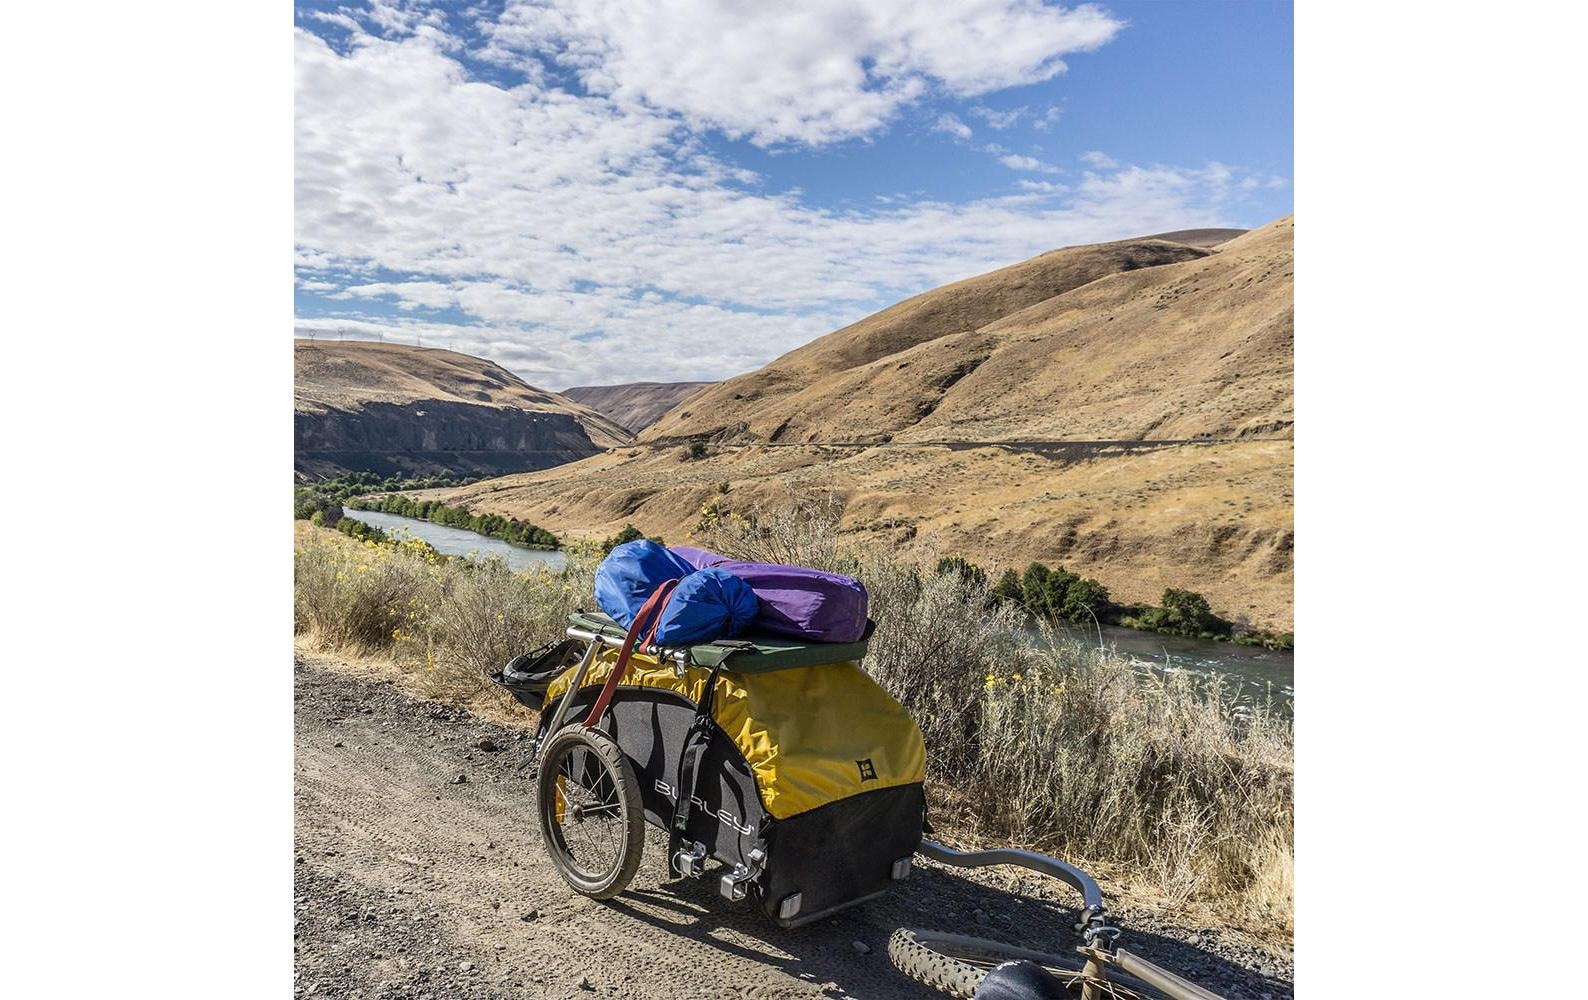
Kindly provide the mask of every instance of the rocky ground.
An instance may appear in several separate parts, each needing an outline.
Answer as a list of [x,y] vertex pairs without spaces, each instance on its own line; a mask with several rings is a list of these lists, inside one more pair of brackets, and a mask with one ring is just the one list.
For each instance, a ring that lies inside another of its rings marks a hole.
[[[364,998],[784,998],[807,997],[922,998],[938,996],[892,969],[885,949],[897,926],[955,930],[1058,951],[1074,943],[1072,899],[1058,889],[999,870],[966,875],[925,862],[893,895],[797,930],[780,930],[747,906],[718,898],[710,881],[665,883],[655,838],[631,889],[609,904],[596,903],[567,890],[544,856],[525,770],[530,741],[522,730],[499,726],[457,709],[410,698],[395,687],[300,658],[295,665],[295,996]],[[1233,999],[1291,996],[1291,962],[1237,933],[1182,927],[1154,912],[1125,903],[1115,908],[1133,950]]]

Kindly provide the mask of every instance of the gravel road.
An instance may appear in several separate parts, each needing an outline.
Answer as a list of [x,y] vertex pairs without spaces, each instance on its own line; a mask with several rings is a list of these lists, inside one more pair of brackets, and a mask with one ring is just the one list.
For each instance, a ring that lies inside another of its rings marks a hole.
[[[526,773],[517,768],[528,756],[528,735],[479,720],[462,710],[410,698],[392,686],[299,659],[295,664],[295,996],[380,998],[916,998],[939,997],[893,970],[885,953],[888,936],[900,925],[953,930],[1059,950],[1073,942],[1071,900],[1032,877],[1018,882],[1027,899],[1007,892],[1018,880],[1006,872],[977,872],[974,879],[926,862],[892,895],[805,928],[781,931],[744,904],[731,904],[714,894],[712,881],[663,883],[660,844],[653,832],[644,864],[628,892],[604,905],[567,890],[544,857]],[[1121,907],[1131,948],[1232,998],[1291,997],[1289,960],[1229,935],[1168,926],[1159,919]]]

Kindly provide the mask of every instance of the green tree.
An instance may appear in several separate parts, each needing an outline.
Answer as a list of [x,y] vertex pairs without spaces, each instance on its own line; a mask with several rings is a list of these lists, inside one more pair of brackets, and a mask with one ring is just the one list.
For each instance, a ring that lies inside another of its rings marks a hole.
[[1111,609],[1112,603],[1109,593],[1105,587],[1097,581],[1087,578],[1083,578],[1072,582],[1067,589],[1064,602],[1060,609],[1061,616],[1068,620],[1077,622],[1097,620],[1102,620]]
[[936,569],[937,573],[957,576],[961,582],[981,588],[986,586],[987,578],[986,570],[972,563],[960,556],[942,557],[937,564]]
[[1078,576],[1065,570],[1061,567],[1055,567],[1049,571],[1043,584],[1045,593],[1044,602],[1048,614],[1054,617],[1063,617],[1071,587],[1081,580]]
[[1021,604],[1023,595],[1020,575],[1012,568],[1007,568],[991,591],[992,596],[999,601]]
[[646,537],[633,524],[627,524],[618,533],[602,542],[602,553],[603,557],[611,553],[613,549],[619,545]]
[[1052,613],[1047,604],[1047,579],[1050,571],[1043,563],[1031,562],[1021,576],[1022,603],[1028,613],[1037,617],[1047,616]]
[[1229,626],[1212,613],[1209,603],[1203,595],[1195,592],[1170,588],[1165,590],[1161,602],[1163,612],[1161,628],[1177,634],[1194,636],[1210,632],[1223,632]]

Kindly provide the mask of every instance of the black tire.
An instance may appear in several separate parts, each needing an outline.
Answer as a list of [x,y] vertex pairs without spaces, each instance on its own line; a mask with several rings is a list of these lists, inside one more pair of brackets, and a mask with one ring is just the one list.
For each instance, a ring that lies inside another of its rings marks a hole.
[[638,783],[632,766],[612,739],[598,730],[570,726],[551,739],[541,757],[537,785],[538,812],[546,850],[559,875],[577,892],[598,900],[612,899],[628,887],[641,861],[644,838],[644,819]]
[[[1086,979],[1080,973],[1086,961],[1080,954],[1062,955],[1038,952],[984,939],[945,933],[901,928],[891,936],[888,947],[890,959],[896,967],[910,978],[962,1000],[971,1000],[988,972],[1004,962],[1023,960],[1035,962],[1057,978],[1063,986],[1079,998]],[[1129,1000],[1170,1000],[1163,994],[1132,976],[1110,969],[1106,983],[1096,983],[1103,988],[1103,995]]]

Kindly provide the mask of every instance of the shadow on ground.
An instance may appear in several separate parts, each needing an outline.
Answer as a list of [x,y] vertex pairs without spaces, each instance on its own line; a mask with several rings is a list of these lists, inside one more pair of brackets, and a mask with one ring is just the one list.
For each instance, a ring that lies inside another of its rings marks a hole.
[[[886,955],[886,936],[896,927],[915,927],[983,937],[1033,949],[1067,954],[1079,941],[1075,908],[986,886],[941,867],[917,868],[908,880],[886,896],[801,928],[780,929],[749,903],[733,904],[715,894],[715,879],[683,880],[649,888],[634,888],[606,905],[630,918],[721,951],[778,968],[789,975],[822,987],[828,996],[925,998],[942,995],[914,982],[893,968]],[[1291,984],[1264,976],[1216,954],[1174,938],[1139,932],[1127,934],[1121,941],[1130,950],[1233,1000],[1293,997]],[[856,942],[865,943],[869,951],[862,963]]]

